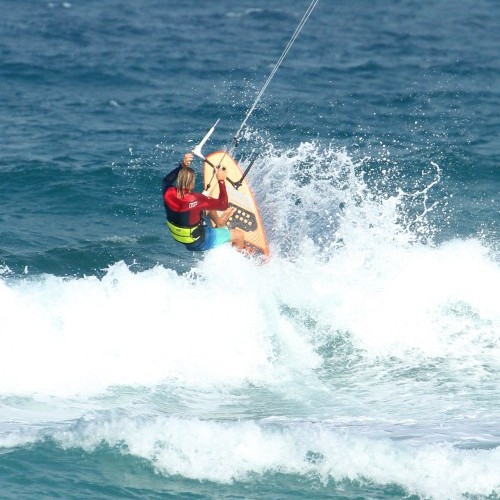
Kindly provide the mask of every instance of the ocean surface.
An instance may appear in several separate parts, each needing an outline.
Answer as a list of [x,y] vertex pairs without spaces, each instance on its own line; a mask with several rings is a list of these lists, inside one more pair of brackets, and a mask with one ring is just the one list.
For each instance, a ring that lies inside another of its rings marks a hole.
[[259,156],[248,176],[260,206],[271,250],[266,264],[224,246],[204,254],[187,252],[166,233],[160,181],[201,138],[218,117],[220,122],[203,152],[227,148],[309,5],[309,0],[69,0],[1,0],[0,35],[0,500],[229,499],[499,499],[500,489],[500,1],[496,0],[320,0],[248,121],[234,153],[244,167],[255,152]]

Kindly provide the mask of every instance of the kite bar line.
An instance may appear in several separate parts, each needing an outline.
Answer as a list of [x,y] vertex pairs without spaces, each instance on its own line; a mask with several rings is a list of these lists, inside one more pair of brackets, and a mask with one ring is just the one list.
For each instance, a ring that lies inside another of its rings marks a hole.
[[[238,144],[238,139],[240,134],[257,105],[280,66],[286,57],[296,39],[312,13],[319,0],[312,0],[310,4],[282,53],[261,89],[257,95],[252,105],[247,112],[240,126],[232,139],[233,146],[236,147]],[[224,151],[225,153],[217,166],[213,164],[202,154],[202,148],[212,134],[219,121],[218,119],[215,124],[211,127],[201,141],[192,151],[194,155],[203,160],[212,167],[214,172],[211,179],[213,179],[216,170],[220,165],[224,159],[225,155],[229,153],[230,146],[226,147]],[[240,186],[255,160],[255,156],[245,171],[242,177],[239,181],[232,183],[237,190]]]
[[234,145],[237,146],[239,136],[247,121],[255,109],[261,98],[289,51],[317,4],[319,0],[312,0],[296,29],[275,65],[273,69],[255,99],[252,105],[247,112],[244,119],[232,140]]

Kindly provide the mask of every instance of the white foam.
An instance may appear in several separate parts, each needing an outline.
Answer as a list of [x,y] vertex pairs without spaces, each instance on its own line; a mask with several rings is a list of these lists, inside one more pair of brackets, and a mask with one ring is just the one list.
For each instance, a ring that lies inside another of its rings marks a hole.
[[[313,143],[301,144],[296,151],[277,152],[269,149],[267,164],[254,166],[253,181],[264,186],[268,199],[261,201],[274,225],[269,231],[273,255],[269,264],[260,266],[226,246],[207,253],[198,268],[183,276],[161,266],[137,274],[122,263],[112,265],[104,277],[66,278],[46,276],[0,282],[3,342],[9,347],[0,352],[0,392],[10,394],[38,393],[53,394],[95,393],[114,385],[155,385],[171,379],[196,387],[223,385],[235,387],[248,382],[269,384],[306,376],[316,379],[314,371],[322,361],[315,352],[319,337],[344,333],[366,357],[395,356],[407,359],[412,352],[425,357],[446,357],[477,365],[498,366],[498,333],[500,329],[500,267],[479,239],[457,240],[436,246],[421,240],[411,229],[417,223],[400,214],[408,193],[387,194],[367,185],[358,165],[343,151],[323,150]],[[290,307],[315,319],[316,325],[303,326],[289,317]],[[417,197],[425,193],[424,205],[435,180],[428,181],[428,186],[417,189]],[[426,233],[426,218],[417,210],[419,234]]]
[[461,450],[447,444],[435,444],[418,448],[410,446],[402,441],[375,440],[356,434],[348,427],[339,428],[331,424],[302,422],[294,425],[277,425],[253,421],[239,422],[219,422],[194,419],[158,418],[150,420],[133,421],[121,419],[89,424],[72,431],[57,433],[55,437],[62,447],[80,447],[90,452],[103,443],[120,448],[125,452],[151,461],[159,472],[166,475],[180,475],[187,478],[225,483],[250,479],[252,474],[279,473],[318,478],[327,486],[329,480],[369,481],[384,485],[400,484],[410,493],[436,499],[448,499],[461,498],[463,494],[487,495],[499,490],[500,450]]
[[5,308],[2,317],[3,340],[10,347],[0,352],[0,392],[6,394],[38,393],[60,395],[100,392],[113,385],[154,385],[170,380],[197,387],[241,384],[249,381],[258,382],[272,378],[274,355],[273,339],[282,335],[290,349],[300,349],[300,365],[309,364],[304,354],[308,349],[284,323],[281,329],[272,289],[261,288],[258,283],[260,268],[230,248],[224,248],[210,254],[200,268],[184,276],[161,267],[135,274],[122,263],[112,266],[102,280],[93,277],[65,279],[51,276],[10,285],[0,283],[0,299]]

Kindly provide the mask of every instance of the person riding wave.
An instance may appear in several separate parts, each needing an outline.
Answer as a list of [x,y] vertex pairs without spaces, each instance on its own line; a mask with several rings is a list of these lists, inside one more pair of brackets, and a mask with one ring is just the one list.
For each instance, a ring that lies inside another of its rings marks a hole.
[[[244,232],[238,229],[228,229],[226,225],[235,208],[228,208],[228,199],[225,182],[226,176],[225,170],[221,168],[216,169],[216,176],[219,187],[219,198],[208,197],[201,193],[194,192],[196,176],[194,171],[190,166],[194,156],[190,153],[186,153],[178,167],[171,171],[163,178],[162,185],[163,198],[167,219],[167,224],[173,237],[176,241],[185,245],[189,251],[202,251],[211,249],[228,242],[240,250],[244,248]],[[215,227],[205,221],[205,212],[214,223]],[[218,216],[217,211],[223,211],[222,215]]]

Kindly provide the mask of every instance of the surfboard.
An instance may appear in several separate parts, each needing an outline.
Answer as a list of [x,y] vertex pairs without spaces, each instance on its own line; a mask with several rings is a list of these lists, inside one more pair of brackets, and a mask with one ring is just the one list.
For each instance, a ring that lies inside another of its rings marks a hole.
[[212,165],[224,167],[227,173],[226,184],[229,206],[237,209],[228,221],[227,227],[231,229],[237,228],[245,232],[245,248],[249,253],[265,256],[269,256],[269,248],[259,209],[250,186],[246,178],[241,181],[243,174],[241,167],[231,155],[224,151],[219,151],[208,154],[205,158],[203,166],[205,193],[209,197],[219,198],[219,189]]

